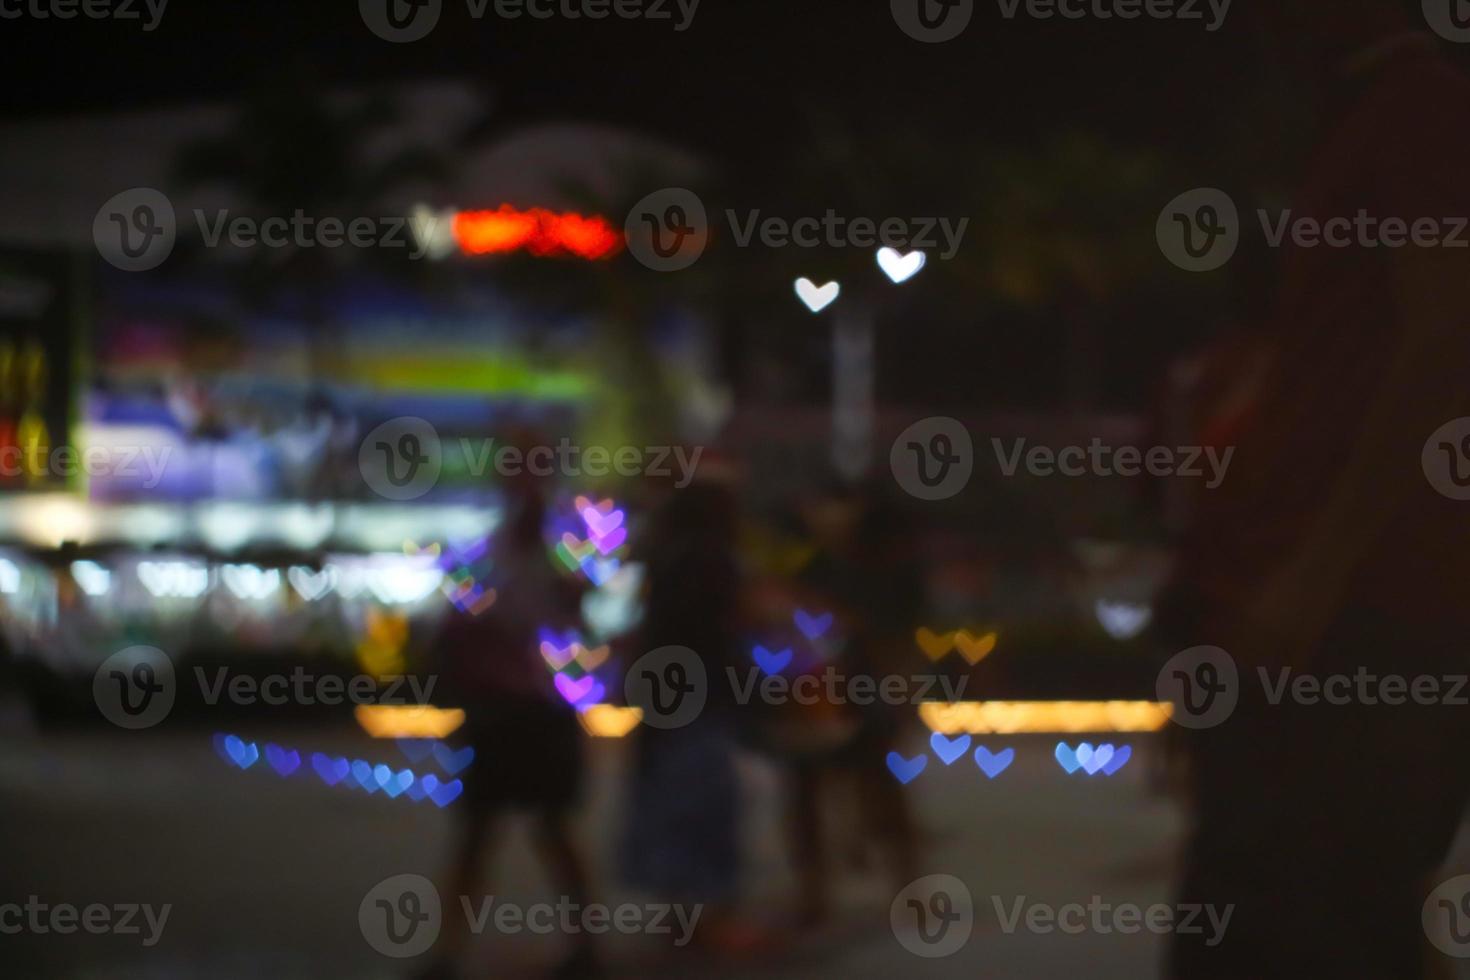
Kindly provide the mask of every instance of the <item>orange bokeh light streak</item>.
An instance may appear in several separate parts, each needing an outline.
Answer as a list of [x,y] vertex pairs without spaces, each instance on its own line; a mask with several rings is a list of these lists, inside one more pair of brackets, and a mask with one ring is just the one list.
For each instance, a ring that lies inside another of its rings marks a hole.
[[589,260],[603,260],[611,257],[622,249],[622,235],[607,220],[599,216],[586,217],[575,213],[559,214],[539,207],[523,211],[503,204],[498,210],[463,211],[455,214],[452,223],[452,233],[461,251],[469,255],[505,254],[525,250],[538,257],[570,255]]

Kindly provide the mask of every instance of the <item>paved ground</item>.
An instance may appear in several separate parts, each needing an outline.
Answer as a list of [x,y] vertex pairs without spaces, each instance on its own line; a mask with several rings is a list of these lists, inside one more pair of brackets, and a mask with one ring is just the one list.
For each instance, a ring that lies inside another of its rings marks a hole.
[[[261,768],[233,771],[216,755],[207,736],[34,736],[11,725],[0,742],[0,832],[10,844],[0,879],[0,903],[35,893],[52,902],[145,902],[175,906],[157,946],[141,950],[138,936],[0,936],[0,956],[8,976],[98,978],[394,978],[413,972],[371,950],[360,932],[357,909],[368,889],[389,875],[412,871],[438,878],[447,843],[448,817],[431,806],[328,789],[313,778],[281,779]],[[834,924],[813,933],[795,931],[788,914],[791,890],[776,815],[776,774],[753,760],[746,766],[751,912],[791,934],[790,944],[753,964],[683,958],[669,966],[643,937],[608,943],[614,975],[802,978],[1061,977],[1132,980],[1156,975],[1162,940],[1153,935],[1039,935],[1001,930],[990,896],[1058,904],[1100,897],[1112,902],[1165,902],[1182,820],[1174,803],[1150,790],[1145,777],[1155,745],[1135,738],[1136,756],[1112,778],[1065,777],[1050,756],[1055,739],[1000,739],[1019,753],[1013,767],[991,783],[966,759],[945,770],[934,761],[912,786],[929,842],[925,871],[950,873],[967,882],[976,904],[975,934],[961,951],[947,959],[921,959],[903,950],[888,925],[892,893],[876,874],[846,873]],[[617,742],[599,741],[594,752],[592,799],[580,828],[606,872],[618,817],[623,754]],[[475,950],[480,976],[537,977],[559,957],[558,937],[484,935]],[[529,852],[524,827],[511,827],[494,862],[493,892],[505,901],[555,901]],[[403,763],[396,747],[339,729],[246,733],[261,740]],[[608,903],[641,899],[605,886]]]

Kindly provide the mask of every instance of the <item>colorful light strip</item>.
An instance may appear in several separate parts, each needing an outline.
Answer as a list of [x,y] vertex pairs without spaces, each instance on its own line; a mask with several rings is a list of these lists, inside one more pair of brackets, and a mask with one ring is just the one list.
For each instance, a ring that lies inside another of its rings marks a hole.
[[635,707],[623,707],[606,704],[594,704],[578,712],[578,718],[584,730],[592,737],[607,738],[621,738],[627,736],[642,720],[642,710]]
[[1164,702],[1130,701],[993,701],[989,702],[925,702],[919,709],[920,718],[931,730],[948,735],[962,734],[1095,733],[1152,732],[1162,729],[1172,716],[1173,706]]
[[376,738],[422,738],[435,739],[444,738],[461,727],[465,721],[465,712],[459,708],[443,709],[425,705],[360,705],[355,708],[355,717],[361,728],[370,736]]

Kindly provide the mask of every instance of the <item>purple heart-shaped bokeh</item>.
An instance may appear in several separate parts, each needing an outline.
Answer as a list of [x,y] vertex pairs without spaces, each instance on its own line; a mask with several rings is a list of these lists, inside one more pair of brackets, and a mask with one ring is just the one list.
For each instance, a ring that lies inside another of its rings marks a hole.
[[568,674],[557,674],[554,680],[554,684],[561,696],[569,703],[574,705],[579,703],[590,694],[596,681],[595,677],[589,674],[578,680],[573,680]]
[[908,760],[895,751],[891,751],[886,758],[888,768],[901,783],[906,785],[923,772],[927,765],[928,757],[921,755],[912,760]]
[[624,510],[617,509],[605,514],[594,506],[587,506],[581,510],[581,515],[590,533],[595,537],[605,537],[621,527],[625,518]]
[[265,750],[265,754],[268,765],[280,776],[287,777],[294,773],[299,767],[301,763],[300,754],[295,750],[284,749],[277,745],[268,743]]
[[1074,751],[1064,742],[1058,742],[1054,754],[1057,761],[1067,774],[1074,774],[1083,765],[1079,760],[1078,751]]
[[977,764],[989,779],[993,779],[1008,768],[1014,760],[1015,752],[1013,748],[1007,748],[998,753],[992,753],[983,745],[977,748],[974,757]]
[[313,753],[311,759],[312,767],[327,786],[335,786],[350,774],[350,765],[346,759],[341,757],[332,758],[320,753]]
[[1126,745],[1116,749],[1110,760],[1103,765],[1101,770],[1106,776],[1111,776],[1123,767],[1131,757],[1131,746]]
[[414,780],[413,772],[407,769],[394,773],[388,765],[380,764],[374,767],[373,773],[375,781],[389,798],[396,798],[403,793]]
[[930,739],[930,746],[935,755],[947,766],[950,765],[968,752],[971,742],[971,735],[963,734],[956,738],[951,739],[939,732],[934,732]]
[[626,540],[627,534],[626,528],[619,527],[605,536],[598,536],[594,534],[591,539],[598,552],[605,557],[623,545]]
[[451,775],[457,775],[474,761],[475,754],[473,747],[466,746],[456,751],[443,743],[437,743],[432,750],[434,758],[445,772]]
[[463,787],[459,779],[441,783],[433,774],[423,777],[424,788],[431,801],[441,809],[451,803],[461,795]]
[[588,558],[583,561],[580,567],[591,583],[600,588],[615,575],[622,565],[618,559],[594,558]]
[[768,650],[762,646],[757,645],[752,652],[752,657],[759,668],[768,676],[773,676],[781,673],[791,663],[793,656],[792,650],[788,648],[773,652]]
[[435,743],[432,739],[422,739],[398,738],[397,744],[404,756],[414,763],[418,763],[424,761],[434,749]]
[[363,760],[353,760],[351,764],[351,774],[359,786],[370,794],[376,792],[378,787],[371,764]]
[[833,614],[829,612],[816,615],[812,615],[801,609],[797,609],[794,614],[794,620],[798,630],[810,640],[815,640],[826,632],[831,626],[834,620]]
[[232,734],[224,737],[224,748],[229,760],[242,769],[247,769],[259,759],[259,751],[255,743],[247,743]]

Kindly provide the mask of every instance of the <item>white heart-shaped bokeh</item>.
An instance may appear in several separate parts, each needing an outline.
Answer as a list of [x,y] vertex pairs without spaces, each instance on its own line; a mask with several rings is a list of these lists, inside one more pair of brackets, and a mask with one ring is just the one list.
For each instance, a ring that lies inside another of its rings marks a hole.
[[903,255],[891,247],[884,247],[877,252],[877,262],[884,273],[896,284],[903,283],[917,274],[926,264],[927,257],[923,252],[916,250]]
[[338,572],[335,566],[329,565],[318,571],[302,566],[292,566],[287,573],[291,585],[300,596],[307,601],[315,601],[334,589],[338,579]]
[[1094,609],[1097,620],[1104,630],[1113,638],[1121,641],[1131,639],[1137,636],[1148,626],[1152,616],[1152,609],[1146,604],[1100,599],[1095,600]]
[[798,279],[795,284],[795,290],[797,295],[806,306],[814,313],[820,312],[837,299],[840,292],[840,287],[838,283],[833,281],[819,287],[810,280],[804,277]]
[[138,578],[152,595],[159,598],[196,598],[209,589],[210,575],[208,567],[183,562],[163,561],[159,562],[140,562],[137,567]]
[[261,600],[267,598],[280,586],[280,576],[277,569],[264,569],[254,565],[226,565],[221,568],[221,577],[227,587],[234,595],[243,600]]

